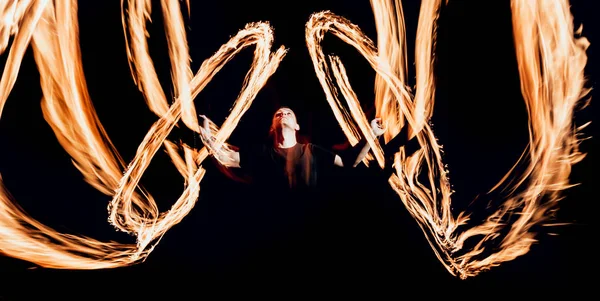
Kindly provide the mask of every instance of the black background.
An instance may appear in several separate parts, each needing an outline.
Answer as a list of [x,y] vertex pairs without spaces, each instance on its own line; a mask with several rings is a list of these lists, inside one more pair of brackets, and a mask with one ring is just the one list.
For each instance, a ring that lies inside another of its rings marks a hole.
[[[319,235],[306,237],[295,243],[304,246],[294,257],[274,259],[257,255],[273,246],[249,248],[253,214],[250,197],[244,185],[229,180],[208,161],[200,197],[194,211],[165,235],[147,261],[136,266],[104,271],[50,271],[12,258],[0,258],[0,272],[22,284],[24,289],[7,283],[0,293],[10,300],[19,300],[36,293],[39,283],[62,283],[43,290],[46,296],[78,295],[78,288],[96,289],[118,299],[117,289],[136,294],[182,293],[199,298],[214,293],[284,292],[279,297],[325,289],[329,294],[353,295],[360,292],[398,298],[412,291],[429,294],[466,295],[486,287],[481,297],[523,292],[588,292],[596,271],[593,223],[597,196],[594,176],[597,140],[593,138],[581,144],[588,157],[573,168],[571,181],[582,184],[565,192],[556,220],[570,225],[543,229],[529,253],[465,281],[451,276],[438,261],[417,225],[383,180],[364,168],[345,174],[332,187],[341,189],[323,204]],[[456,1],[451,1],[441,12],[436,64],[437,90],[433,121],[434,130],[445,151],[444,162],[448,164],[455,193],[453,197],[455,210],[468,209],[485,215],[484,205],[476,203],[468,207],[475,197],[482,198],[519,157],[527,142],[527,116],[520,90],[513,45],[509,1]],[[346,141],[325,99],[305,46],[304,27],[311,13],[327,9],[352,21],[375,41],[376,31],[369,1],[308,1],[299,2],[235,1],[191,1],[191,18],[186,18],[193,71],[248,22],[267,21],[274,27],[275,47],[285,45],[289,52],[230,138],[232,145],[265,137],[273,110],[280,104],[292,106],[298,117],[302,135],[327,148]],[[117,232],[106,222],[106,206],[110,199],[85,183],[41,115],[39,75],[29,50],[0,120],[0,172],[6,185],[19,204],[35,218],[60,231],[91,236],[98,239],[133,242],[133,238]],[[114,0],[79,3],[80,43],[89,91],[102,124],[126,161],[131,160],[141,140],[157,118],[147,107],[131,77],[126,56],[119,1]],[[225,118],[250,65],[253,48],[248,48],[230,62],[195,100],[198,111],[219,123]],[[325,40],[325,51],[341,55],[354,88],[366,109],[371,108],[375,73],[354,49],[330,35]],[[141,183],[156,197],[162,210],[168,209],[182,191],[183,180],[164,153],[159,151]],[[149,25],[151,54],[166,92],[171,91],[168,59],[158,1],[153,1],[153,23]],[[591,42],[587,72],[590,87],[596,86],[592,1],[571,1],[576,26],[583,23],[583,33]],[[414,61],[414,43],[420,2],[404,1],[410,63]],[[592,104],[574,116],[577,125],[594,120],[596,105]],[[594,122],[582,133],[594,136]],[[410,84],[414,86],[414,69],[409,69]]]

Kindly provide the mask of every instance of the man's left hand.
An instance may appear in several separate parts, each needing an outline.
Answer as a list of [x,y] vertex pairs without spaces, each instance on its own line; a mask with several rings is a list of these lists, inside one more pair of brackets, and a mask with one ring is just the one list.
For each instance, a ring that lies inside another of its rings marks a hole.
[[378,137],[384,134],[386,130],[387,129],[383,126],[381,118],[376,118],[371,121],[371,127],[373,132],[376,137]]

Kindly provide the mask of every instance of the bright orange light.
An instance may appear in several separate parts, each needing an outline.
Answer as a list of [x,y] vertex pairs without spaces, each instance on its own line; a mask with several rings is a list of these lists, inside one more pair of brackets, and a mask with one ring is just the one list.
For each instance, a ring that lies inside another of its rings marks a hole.
[[[578,151],[577,129],[572,124],[574,108],[589,90],[584,87],[584,69],[586,62],[587,39],[575,36],[568,1],[546,1],[512,0],[512,8],[516,53],[521,79],[521,87],[529,113],[530,142],[525,154],[529,158],[526,172],[516,176],[510,171],[492,190],[498,189],[510,177],[517,178],[503,189],[510,191],[507,199],[481,224],[469,225],[469,214],[465,212],[453,213],[451,209],[451,190],[441,155],[441,149],[428,122],[432,115],[435,85],[432,62],[434,56],[435,24],[441,0],[422,0],[415,52],[416,88],[414,97],[404,83],[407,76],[403,14],[400,0],[371,0],[377,27],[377,46],[351,22],[330,12],[315,13],[306,25],[307,44],[319,79],[336,118],[351,143],[355,144],[360,136],[355,123],[364,137],[370,138],[366,120],[347,78],[341,60],[335,56],[325,57],[320,45],[325,33],[330,32],[357,49],[377,72],[375,87],[375,108],[387,126],[386,142],[399,133],[403,126],[408,126],[422,148],[408,157],[401,147],[394,156],[395,173],[390,177],[389,182],[427,237],[436,255],[451,274],[466,278],[527,253],[535,238],[531,230],[533,226],[547,221],[561,198],[561,192],[571,186],[568,180],[572,166],[585,156]],[[373,142],[376,160],[383,165],[381,147]],[[346,101],[351,114],[343,107],[338,96],[335,81]],[[488,242],[498,238],[502,241],[497,249],[490,249]],[[419,182],[418,175],[427,170],[427,183]],[[473,249],[464,249],[463,245],[468,239],[475,242]],[[510,224],[506,218],[517,213],[518,219]],[[403,124],[403,116],[409,124]]]
[[[183,115],[186,125],[198,129],[197,120],[188,116],[195,116],[191,102],[223,66],[245,47],[256,45],[255,55],[246,80],[233,109],[234,116],[228,118],[216,135],[221,142],[227,139],[258,92],[275,70],[286,52],[283,48],[271,53],[272,29],[265,23],[248,24],[207,60],[192,79],[189,69],[189,60],[178,1],[165,1],[162,7],[167,25],[165,29],[170,42],[169,52],[174,67],[173,82],[178,95],[170,107],[160,86],[146,47],[144,19],[149,14],[150,6],[143,1],[130,1],[128,18],[130,39],[127,48],[132,64],[132,71],[150,107],[159,117],[142,142],[134,159],[126,166],[100,124],[87,91],[78,46],[77,1],[31,1],[3,2],[0,32],[4,43],[0,49],[6,49],[9,35],[16,34],[0,84],[0,113],[13,86],[25,50],[31,42],[40,74],[43,97],[42,105],[45,118],[63,147],[70,155],[87,182],[100,191],[112,197],[109,208],[109,220],[117,229],[133,234],[138,239],[136,244],[102,242],[86,237],[59,233],[39,223],[18,208],[3,187],[0,192],[0,251],[9,256],[29,261],[44,267],[68,269],[94,269],[118,267],[142,261],[151,251],[153,246],[168,229],[179,222],[192,209],[199,194],[199,185],[205,171],[200,167],[207,154],[206,150],[195,152],[188,148],[184,149],[185,157],[180,156],[178,146],[164,139]],[[139,186],[139,180],[155,153],[164,144],[175,165],[186,181],[185,190],[169,211],[160,213],[152,196]]]
[[[59,233],[38,222],[19,209],[0,181],[0,253],[51,268],[74,269],[98,269],[129,265],[144,259],[163,235],[189,213],[198,197],[204,170],[201,165],[210,150],[196,150],[167,141],[166,137],[180,119],[192,130],[199,131],[193,100],[224,65],[243,49],[252,45],[256,47],[254,59],[231,113],[220,127],[210,124],[218,145],[228,149],[227,140],[261,88],[275,71],[286,53],[283,47],[272,53],[273,33],[266,23],[248,24],[202,64],[197,73],[192,74],[181,8],[177,0],[161,0],[172,71],[172,83],[177,98],[168,101],[160,84],[148,51],[146,25],[151,9],[150,1],[138,0],[123,1],[122,19],[132,75],[151,110],[158,118],[141,143],[134,159],[126,164],[110,141],[94,110],[83,73],[78,40],[77,4],[75,0],[8,0],[0,3],[0,53],[9,48],[8,60],[0,82],[0,115],[15,82],[26,49],[31,44],[40,74],[43,95],[42,106],[45,119],[88,183],[111,198],[109,205],[109,222],[119,230],[132,234],[138,239],[136,244],[102,242],[86,237]],[[422,148],[409,157],[401,147],[394,156],[394,173],[388,181],[425,234],[437,256],[451,274],[466,278],[527,253],[535,239],[532,226],[546,222],[549,210],[555,208],[563,190],[569,187],[570,167],[584,157],[578,150],[577,130],[572,123],[574,107],[586,94],[584,71],[588,41],[582,37],[576,37],[567,0],[548,1],[512,0],[513,28],[522,89],[529,116],[530,143],[524,155],[528,157],[528,167],[524,173],[515,176],[511,170],[492,190],[502,187],[511,193],[483,224],[470,225],[468,212],[451,212],[451,190],[441,155],[441,149],[428,122],[433,114],[435,84],[433,70],[435,27],[441,0],[422,0],[416,46],[416,87],[414,95],[406,85],[407,67],[405,32],[401,2],[397,0],[371,0],[377,28],[377,46],[357,26],[329,11],[313,14],[306,25],[306,42],[315,69],[333,113],[351,144],[355,144],[364,136],[371,145],[374,157],[366,157],[365,164],[374,158],[381,167],[385,164],[383,149],[369,129],[369,124],[345,73],[345,67],[337,56],[325,56],[320,45],[325,33],[330,32],[356,48],[377,72],[374,103],[378,117],[383,118],[388,130],[383,139],[388,142],[408,125]],[[153,197],[140,186],[140,179],[156,153],[164,145],[177,169],[186,180],[184,191],[168,212],[159,212]],[[487,242],[501,237],[499,249],[487,250]],[[475,241],[475,248],[463,250],[467,239]],[[427,170],[427,183],[419,182],[418,175]],[[506,216],[518,214],[516,221],[508,224]],[[339,98],[340,93],[346,101],[349,113]]]

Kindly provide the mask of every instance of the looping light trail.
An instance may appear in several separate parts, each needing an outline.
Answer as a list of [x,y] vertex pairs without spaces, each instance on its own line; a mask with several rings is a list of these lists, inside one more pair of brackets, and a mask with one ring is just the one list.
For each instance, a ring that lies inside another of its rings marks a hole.
[[[178,0],[161,0],[170,60],[174,100],[168,100],[161,86],[148,50],[146,26],[151,10],[150,2],[142,0],[122,1],[122,20],[132,75],[149,108],[158,118],[141,143],[133,160],[126,164],[110,141],[96,114],[87,90],[78,43],[77,2],[73,0],[9,0],[0,3],[0,54],[9,49],[8,59],[0,81],[0,114],[13,87],[26,49],[31,45],[39,71],[43,95],[42,106],[45,119],[88,183],[113,199],[109,203],[109,221],[116,229],[135,235],[137,243],[102,242],[87,237],[60,233],[38,222],[20,209],[0,181],[0,253],[50,268],[71,269],[102,269],[134,264],[146,258],[162,235],[186,216],[194,206],[205,170],[200,166],[210,151],[177,145],[165,139],[179,120],[196,132],[200,131],[193,101],[225,64],[246,47],[255,45],[254,58],[239,95],[229,115],[221,126],[210,124],[218,146],[230,147],[226,142],[257,94],[277,68],[287,51],[282,47],[272,52],[273,33],[267,23],[251,23],[241,30],[201,65],[193,76],[180,4]],[[435,85],[433,63],[436,26],[441,0],[422,0],[415,52],[416,88],[414,94],[405,82],[408,77],[405,32],[402,6],[400,0],[371,0],[377,31],[377,45],[348,20],[327,11],[313,14],[306,25],[306,42],[317,75],[329,104],[344,133],[354,146],[362,136],[372,145],[373,154],[365,162],[375,159],[382,168],[385,163],[383,150],[369,129],[369,123],[351,86],[341,59],[335,56],[325,56],[320,45],[325,33],[332,33],[358,50],[376,71],[374,106],[388,128],[383,140],[388,143],[406,125],[422,147],[409,157],[401,147],[394,156],[394,173],[388,181],[423,231],[440,261],[450,273],[464,279],[527,253],[534,240],[533,226],[547,222],[569,183],[570,167],[584,157],[578,150],[577,130],[572,123],[574,108],[586,94],[584,71],[588,40],[575,34],[567,0],[548,1],[512,0],[511,4],[517,61],[521,78],[521,88],[529,115],[530,142],[521,159],[528,158],[526,171],[516,176],[512,170],[491,190],[504,188],[509,196],[483,223],[471,225],[468,212],[451,212],[451,191],[439,145],[429,124],[433,111]],[[139,183],[155,153],[163,146],[186,183],[183,192],[168,212],[159,212],[155,200]],[[495,249],[488,248],[490,241],[501,241]],[[472,249],[463,247],[467,240],[474,241]],[[509,221],[507,216],[518,214],[518,219]],[[426,182],[419,180],[424,171]],[[339,98],[341,92],[347,107]]]
[[[179,61],[171,61],[178,71],[173,72],[175,89],[179,94],[170,106],[161,90],[144,42],[137,40],[128,42],[130,58],[137,69],[132,68],[145,95],[150,107],[159,117],[142,142],[133,161],[126,167],[99,121],[86,88],[78,46],[76,1],[32,1],[7,2],[2,19],[11,22],[3,24],[1,33],[16,33],[0,85],[0,112],[14,84],[24,52],[31,41],[40,74],[43,96],[42,105],[45,119],[52,128],[62,146],[70,155],[87,182],[100,191],[113,197],[109,207],[109,220],[117,229],[136,235],[137,244],[102,242],[86,237],[58,233],[34,220],[18,208],[2,185],[0,215],[0,251],[9,256],[26,260],[44,267],[67,269],[97,269],[124,266],[141,261],[151,252],[153,245],[168,229],[179,222],[192,209],[199,195],[199,185],[205,171],[200,166],[207,154],[206,149],[196,153],[187,147],[183,158],[179,153],[178,146],[164,139],[183,115],[195,114],[188,101],[199,94],[222,67],[244,48],[255,45],[254,59],[233,110],[238,115],[227,119],[216,135],[221,142],[227,139],[259,90],[273,73],[285,54],[284,48],[271,52],[273,37],[271,28],[265,23],[249,24],[204,62],[193,79],[189,75],[189,57],[178,55],[187,51],[186,40],[171,43],[170,57],[177,57]],[[168,212],[159,213],[153,197],[139,186],[139,181],[154,155],[162,145],[166,146],[168,153],[179,171],[186,180],[184,191]],[[183,23],[172,22],[166,18],[168,36],[182,39]],[[165,16],[178,15],[180,8],[175,0],[162,5]],[[143,8],[140,16],[148,15],[150,7],[139,1],[131,0],[128,7]],[[132,37],[144,37],[145,27],[136,24],[129,29]],[[136,22],[144,21],[128,15]]]
[[[358,124],[361,134],[372,143],[378,163],[382,166],[383,160],[380,146],[371,140],[367,121],[346,75],[344,66],[338,57],[330,55],[327,61],[320,45],[325,32],[330,32],[357,49],[377,72],[375,87],[375,106],[378,117],[383,119],[388,129],[386,142],[399,133],[403,126],[409,126],[411,135],[415,135],[422,148],[409,157],[401,147],[394,156],[395,172],[388,181],[425,234],[436,255],[450,273],[463,279],[527,253],[535,238],[531,227],[548,222],[561,197],[561,192],[571,186],[568,180],[572,165],[583,159],[584,155],[579,152],[577,134],[582,127],[577,129],[572,125],[575,106],[590,91],[585,88],[584,68],[587,61],[586,52],[589,42],[583,37],[576,37],[567,1],[545,1],[513,0],[511,4],[516,52],[522,90],[529,116],[530,143],[520,161],[527,162],[525,171],[517,176],[511,169],[490,192],[502,187],[509,194],[502,204],[481,224],[469,224],[469,212],[453,213],[451,209],[451,189],[441,154],[441,148],[428,122],[432,114],[435,86],[433,64],[436,21],[442,0],[422,0],[415,52],[416,90],[414,97],[404,83],[407,76],[403,14],[400,0],[372,0],[371,4],[376,18],[378,47],[357,27],[348,20],[329,12],[313,14],[306,26],[307,45],[326,97],[342,129],[353,145],[359,140],[359,133],[354,122]],[[339,98],[336,81],[351,113],[347,112]],[[419,181],[422,172],[426,172],[426,183]],[[463,248],[468,239],[473,247]],[[512,214],[518,216],[515,221],[509,220]],[[493,250],[490,242],[499,242]],[[403,116],[409,124],[403,124]]]

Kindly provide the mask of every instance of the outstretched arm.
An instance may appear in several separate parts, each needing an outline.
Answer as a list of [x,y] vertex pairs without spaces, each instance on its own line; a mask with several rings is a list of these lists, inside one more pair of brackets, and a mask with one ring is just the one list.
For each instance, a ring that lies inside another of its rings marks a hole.
[[203,115],[199,115],[203,120],[203,125],[200,129],[200,137],[205,145],[209,150],[212,156],[223,166],[227,167],[240,168],[240,156],[239,152],[233,149],[225,143],[217,145],[215,137],[212,134],[211,127],[212,123],[207,117]]
[[384,170],[384,175],[387,177],[391,176],[392,174],[396,172],[393,166],[394,156],[401,148],[403,148],[406,156],[409,156],[421,148],[421,147],[415,133],[412,137],[409,134],[410,127],[407,123],[396,136],[386,144],[383,147],[386,162]]
[[[402,147],[406,148],[407,153],[411,153],[415,151],[419,148],[418,140],[414,137],[409,137],[409,126],[405,125],[401,130],[394,138],[384,145],[382,146],[385,157],[386,155],[386,160],[391,160],[391,156],[397,152]],[[351,149],[349,155],[345,156],[348,159],[343,160],[340,156],[336,155],[334,164],[341,167],[344,166],[343,162],[353,161],[352,167],[356,167],[363,160],[370,150],[370,145],[363,139]],[[380,123],[380,119],[376,119],[372,121],[371,125],[377,137],[381,136],[385,132]]]
[[[370,149],[370,144],[366,142],[363,138],[358,144],[354,146],[350,152],[348,160],[352,162],[352,167],[356,167],[367,155]],[[381,122],[381,118],[376,118],[371,121],[371,127],[373,132],[377,138],[381,136],[386,130],[383,126]],[[335,155],[334,164],[340,167],[344,167],[344,161],[339,155]]]

